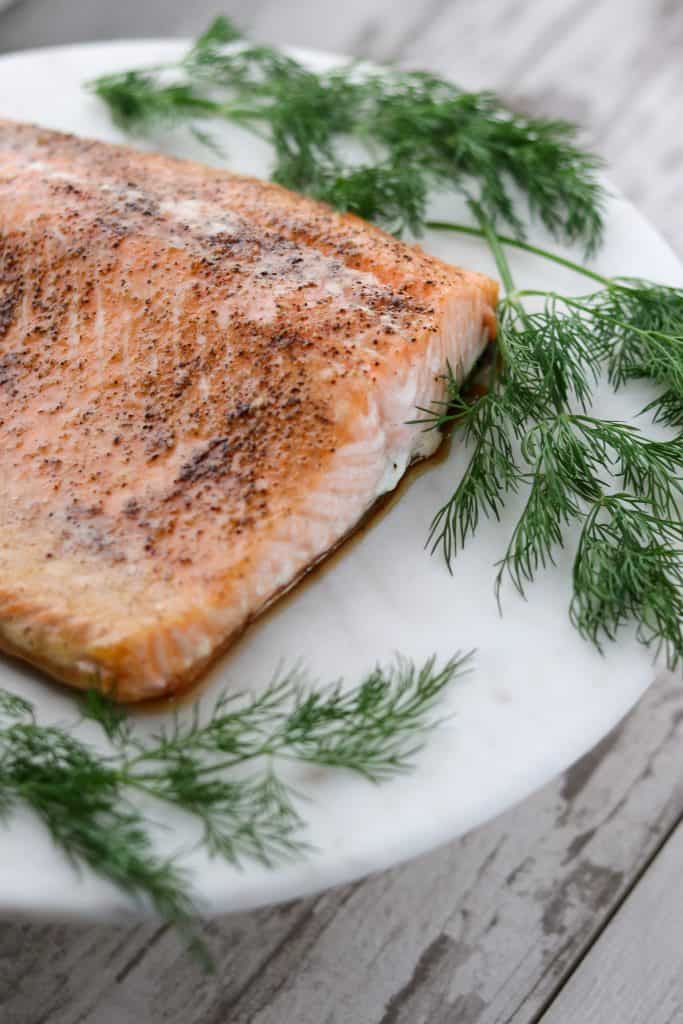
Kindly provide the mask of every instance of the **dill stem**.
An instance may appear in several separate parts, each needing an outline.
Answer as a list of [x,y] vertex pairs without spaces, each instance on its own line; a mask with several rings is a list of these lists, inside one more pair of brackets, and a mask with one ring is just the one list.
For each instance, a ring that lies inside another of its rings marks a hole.
[[[481,235],[487,242],[495,261],[504,289],[507,303],[516,310],[522,320],[526,319],[526,311],[517,298],[516,288],[507,257],[490,220],[480,205],[474,199],[468,198],[468,205],[473,214],[477,219],[481,227]],[[504,338],[504,332],[501,325],[497,334],[496,343],[504,360],[507,354]],[[492,390],[500,375],[498,360],[494,359],[491,374],[490,387]]]
[[479,235],[487,241],[493,256],[507,296],[515,292],[515,286],[508,260],[501,245],[501,241],[489,219],[485,214],[479,203],[470,198],[468,202],[468,206],[479,223],[481,230]]
[[[327,760],[314,753],[308,754],[299,750],[292,752],[288,751],[286,741],[282,740],[276,743],[270,743],[238,756],[220,761],[209,761],[195,768],[195,776],[217,775],[249,762],[266,757],[299,764],[323,764],[329,767],[342,767],[374,783],[379,781],[383,773],[377,774],[360,764],[352,764],[332,759]],[[167,775],[163,768],[157,771],[137,773],[132,769],[138,758],[133,758],[117,772],[117,779],[123,786],[128,786],[155,798],[172,803],[172,797],[157,790],[153,783],[163,782]],[[406,770],[408,766],[406,758],[402,756],[400,761],[393,766],[393,770],[397,772]],[[417,747],[410,753],[417,753]],[[152,754],[151,761],[156,758]]]
[[[286,756],[277,745],[268,744],[236,756],[219,761],[208,761],[195,768],[197,776],[227,771],[262,757]],[[135,761],[131,761],[123,767],[126,780],[133,785],[164,778],[165,774],[163,770],[146,772],[137,774],[130,770]],[[149,759],[150,763],[158,759],[155,753]]]
[[[513,237],[504,235],[496,235],[497,240],[501,245],[514,247],[551,261],[581,275],[588,277],[605,286],[613,285],[609,279],[600,274],[557,254]],[[439,221],[427,221],[425,226],[429,229],[436,230],[452,231],[485,239],[490,242],[489,234],[484,229],[453,222]]]

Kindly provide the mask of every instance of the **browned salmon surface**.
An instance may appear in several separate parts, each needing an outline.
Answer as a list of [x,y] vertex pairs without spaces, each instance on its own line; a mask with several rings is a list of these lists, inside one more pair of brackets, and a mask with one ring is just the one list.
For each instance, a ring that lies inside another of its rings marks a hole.
[[170,694],[193,680],[248,622],[347,534],[381,494],[394,486],[410,462],[430,454],[440,439],[415,424],[416,408],[443,399],[446,366],[467,374],[493,331],[496,285],[482,275],[451,267],[349,215],[263,182],[186,162],[0,121],[0,646],[76,687],[102,686],[124,702]]

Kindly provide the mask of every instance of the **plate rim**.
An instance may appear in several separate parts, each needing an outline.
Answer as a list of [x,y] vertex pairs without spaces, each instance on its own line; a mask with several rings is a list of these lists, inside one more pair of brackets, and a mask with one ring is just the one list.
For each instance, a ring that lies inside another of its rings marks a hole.
[[[404,840],[400,852],[390,846],[382,857],[374,856],[371,864],[351,864],[343,871],[333,864],[325,871],[310,871],[310,885],[284,889],[278,896],[269,891],[260,902],[248,897],[242,902],[232,895],[228,900],[217,898],[217,906],[210,909],[211,914],[250,909],[308,895],[403,863],[449,842],[520,803],[581,757],[606,733],[604,729],[568,762],[539,780],[502,806],[489,811],[484,807],[481,815],[464,829],[449,832],[439,827],[418,836],[411,833],[409,841]],[[56,919],[100,920],[122,915],[149,916],[150,910],[143,905],[131,905],[130,900],[98,879],[95,901],[60,902],[46,909],[44,903],[33,904],[25,899],[12,903],[0,886],[0,909],[20,916]],[[167,46],[181,47],[189,43],[188,37],[135,37],[128,39],[92,40],[84,42],[41,46],[0,54],[0,64],[16,59],[40,59],[51,54],[67,54],[75,51],[124,49],[128,47]],[[637,218],[641,229],[647,227],[656,237],[658,244],[678,266],[683,278],[683,263],[671,245],[651,222],[607,178],[615,195],[628,206],[629,216]],[[301,58],[341,63],[352,59],[347,56],[306,48],[282,46],[282,49]],[[649,674],[649,680],[624,708],[612,728],[627,715],[658,675],[654,668]],[[92,886],[82,886],[82,894],[91,892]],[[247,864],[245,874],[251,868]]]

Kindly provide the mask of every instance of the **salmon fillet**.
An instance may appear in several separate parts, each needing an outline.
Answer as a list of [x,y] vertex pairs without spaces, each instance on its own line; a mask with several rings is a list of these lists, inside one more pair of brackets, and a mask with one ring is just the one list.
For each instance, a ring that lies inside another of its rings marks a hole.
[[357,219],[268,183],[186,162],[0,121],[0,646],[74,686],[103,688],[123,702],[168,695],[192,682],[252,618],[350,532],[381,494],[394,487],[409,464],[432,453],[440,437],[411,424],[418,407],[443,399],[447,363],[460,376],[468,373],[494,330],[495,283],[479,274],[451,267]]

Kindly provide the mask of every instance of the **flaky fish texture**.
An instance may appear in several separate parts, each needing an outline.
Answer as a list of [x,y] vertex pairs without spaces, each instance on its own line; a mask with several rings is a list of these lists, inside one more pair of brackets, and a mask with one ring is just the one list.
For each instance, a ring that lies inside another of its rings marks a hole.
[[481,275],[447,265],[363,222],[271,184],[186,162],[0,121],[0,645],[74,687],[101,687],[123,702],[171,694],[192,682],[250,621],[350,532],[381,494],[394,487],[410,462],[431,454],[439,436],[414,424],[417,409],[444,398],[447,365],[461,376],[470,370],[494,330],[495,283]]

